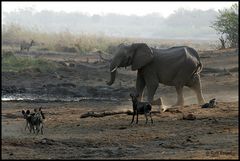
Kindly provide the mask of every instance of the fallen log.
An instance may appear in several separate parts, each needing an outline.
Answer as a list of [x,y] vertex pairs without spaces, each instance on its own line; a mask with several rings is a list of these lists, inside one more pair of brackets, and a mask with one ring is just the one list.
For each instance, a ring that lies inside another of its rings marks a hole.
[[112,112],[109,111],[99,112],[90,111],[90,112],[85,113],[80,116],[80,118],[93,117],[102,117],[112,115],[122,114],[126,114],[130,115],[133,113],[130,111],[126,111]]
[[104,62],[111,62],[111,59],[107,59],[102,56],[103,52],[101,51],[97,51],[99,54],[100,61],[101,60]]
[[[122,114],[133,115],[133,112],[129,110],[125,111],[111,112],[112,111],[97,112],[91,111],[83,114],[79,117],[81,118],[94,117],[103,117],[113,115]],[[161,113],[158,111],[153,111],[150,113]]]

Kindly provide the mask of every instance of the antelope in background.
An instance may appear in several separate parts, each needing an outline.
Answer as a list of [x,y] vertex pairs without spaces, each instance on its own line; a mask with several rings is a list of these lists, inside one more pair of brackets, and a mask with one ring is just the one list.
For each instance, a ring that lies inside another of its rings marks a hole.
[[25,41],[22,42],[20,46],[21,50],[20,48],[20,51],[23,51],[25,48],[28,52],[31,46],[33,46],[34,41],[32,39],[30,43],[28,43]]

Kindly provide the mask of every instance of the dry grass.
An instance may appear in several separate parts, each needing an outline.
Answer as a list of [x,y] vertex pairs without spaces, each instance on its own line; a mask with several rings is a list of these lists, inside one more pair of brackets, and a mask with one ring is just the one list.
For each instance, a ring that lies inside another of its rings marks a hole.
[[207,50],[214,49],[218,48],[218,43],[216,39],[216,41],[202,40],[183,40],[177,39],[173,40],[159,39],[135,38],[127,38],[111,37],[104,35],[84,34],[86,33],[78,34],[74,34],[68,31],[63,32],[59,33],[47,33],[39,32],[37,29],[27,30],[19,26],[13,24],[9,26],[3,26],[2,35],[2,44],[4,49],[19,50],[20,44],[23,40],[29,42],[33,40],[36,42],[32,48],[36,50],[46,50],[55,51],[72,52],[76,52],[81,54],[85,54],[92,51],[99,50],[105,51],[107,52],[111,52],[111,47],[118,45],[121,43],[129,43],[144,42],[153,47],[159,47],[164,48],[174,46],[180,46],[185,45],[193,47],[199,50]]

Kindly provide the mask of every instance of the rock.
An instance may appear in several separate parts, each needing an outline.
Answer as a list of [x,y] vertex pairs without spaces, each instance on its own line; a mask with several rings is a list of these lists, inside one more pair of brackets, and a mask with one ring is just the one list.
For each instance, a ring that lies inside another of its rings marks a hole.
[[75,64],[73,63],[69,63],[69,67],[75,67]]
[[42,145],[43,144],[46,144],[48,142],[46,141],[48,140],[45,139],[41,140]]
[[196,118],[196,116],[192,114],[188,114],[187,116],[183,116],[183,119],[186,120],[195,120]]
[[72,83],[61,83],[57,84],[58,87],[62,87],[60,86],[65,87],[69,87],[76,88],[76,85]]
[[209,107],[209,103],[206,103],[202,105],[201,108],[208,108]]
[[127,127],[119,127],[120,130],[127,129]]
[[217,105],[216,98],[214,98],[210,100],[209,103],[206,103],[201,106],[201,108],[213,108]]
[[44,138],[38,143],[49,145],[54,145],[52,144],[56,141],[50,139]]

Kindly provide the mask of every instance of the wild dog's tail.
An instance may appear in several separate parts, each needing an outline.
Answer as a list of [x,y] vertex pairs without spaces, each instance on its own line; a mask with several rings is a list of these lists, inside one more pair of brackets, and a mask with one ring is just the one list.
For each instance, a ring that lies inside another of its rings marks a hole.
[[147,104],[146,106],[149,110],[149,112],[152,108],[151,104]]

